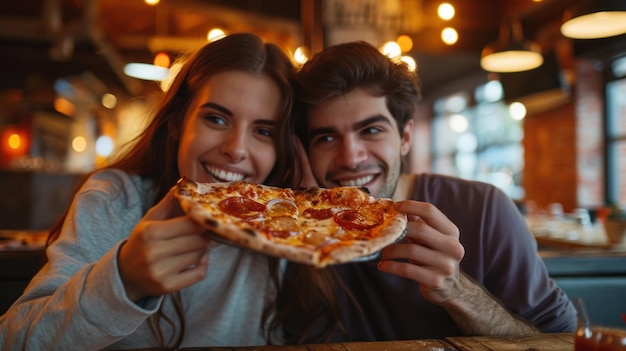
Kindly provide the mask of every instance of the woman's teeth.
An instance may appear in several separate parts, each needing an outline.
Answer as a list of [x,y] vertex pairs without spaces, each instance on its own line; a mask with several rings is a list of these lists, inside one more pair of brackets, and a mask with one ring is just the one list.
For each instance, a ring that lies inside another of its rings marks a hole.
[[224,181],[238,181],[244,179],[245,175],[244,174],[226,171],[215,167],[207,166],[206,168],[207,172],[213,176],[214,177]]

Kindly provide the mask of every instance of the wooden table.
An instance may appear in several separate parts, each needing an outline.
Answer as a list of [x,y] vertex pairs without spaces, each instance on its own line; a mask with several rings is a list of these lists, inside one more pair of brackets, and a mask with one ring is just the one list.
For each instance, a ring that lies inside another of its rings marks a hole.
[[564,333],[562,334],[537,334],[521,337],[487,337],[483,336],[469,337],[451,337],[440,339],[409,340],[381,342],[351,342],[328,344],[320,344],[289,346],[232,347],[183,348],[184,351],[471,351],[574,351],[574,337],[572,333]]

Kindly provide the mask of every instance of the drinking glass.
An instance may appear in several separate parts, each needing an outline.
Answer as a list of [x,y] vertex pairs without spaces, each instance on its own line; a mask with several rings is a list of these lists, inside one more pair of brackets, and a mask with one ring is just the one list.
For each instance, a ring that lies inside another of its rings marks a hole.
[[578,298],[573,301],[578,313],[578,322],[575,338],[575,351],[626,351],[626,330],[593,325],[590,321],[588,313],[583,298]]

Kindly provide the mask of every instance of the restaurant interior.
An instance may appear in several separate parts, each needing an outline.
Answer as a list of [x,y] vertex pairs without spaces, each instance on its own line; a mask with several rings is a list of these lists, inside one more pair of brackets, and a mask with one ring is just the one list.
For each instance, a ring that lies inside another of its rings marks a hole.
[[[46,232],[68,205],[83,175],[106,165],[145,125],[153,106],[178,70],[180,57],[218,36],[249,30],[291,52],[298,65],[325,47],[345,41],[364,40],[416,70],[421,83],[422,93],[407,171],[441,173],[495,184],[511,197],[525,216],[552,277],[572,297],[585,298],[593,320],[611,326],[625,326],[619,313],[626,313],[626,98],[626,18],[612,25],[608,20],[568,32],[563,24],[591,4],[625,16],[626,2],[605,0],[298,0],[29,0],[17,2],[2,0],[0,10],[0,315],[9,307],[41,265]],[[494,57],[510,49],[539,61],[527,67],[518,58],[512,66],[494,61]],[[157,77],[131,71],[134,66],[153,70]],[[616,31],[595,36],[602,26]]]

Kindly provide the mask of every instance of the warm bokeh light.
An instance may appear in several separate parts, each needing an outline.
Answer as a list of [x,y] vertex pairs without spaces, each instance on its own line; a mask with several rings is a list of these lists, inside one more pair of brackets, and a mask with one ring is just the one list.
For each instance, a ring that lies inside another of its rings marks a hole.
[[389,41],[385,43],[384,43],[380,50],[383,54],[393,59],[398,57],[402,54],[401,49],[397,42],[393,41]]
[[409,52],[412,48],[413,46],[413,42],[410,36],[406,35],[400,35],[396,40],[396,41],[400,47],[402,52],[404,53]]
[[117,97],[111,93],[107,93],[102,96],[101,100],[101,104],[106,108],[111,109],[115,108],[117,104]]
[[28,153],[28,143],[27,136],[20,130],[16,128],[11,127],[4,130],[0,135],[1,150],[3,154],[11,158],[16,156],[25,155]]
[[159,0],[144,0],[145,3],[152,6],[157,4],[161,1]]
[[408,68],[412,71],[416,71],[417,69],[417,65],[416,61],[410,56],[404,55],[400,57],[400,59],[401,61],[407,64]]
[[442,40],[445,44],[449,45],[453,45],[454,44],[458,41],[458,34],[456,30],[451,27],[447,27],[442,30],[441,35]]
[[8,147],[14,150],[18,150],[22,144],[20,135],[16,133],[12,133],[14,134],[9,135],[8,140]]
[[511,116],[514,120],[521,120],[525,118],[527,112],[526,108],[524,104],[520,102],[514,102],[509,105],[509,112]]
[[305,47],[303,46],[299,46],[294,52],[294,59],[298,64],[302,65],[307,62],[309,58],[309,53],[308,55],[309,50]]
[[159,53],[155,55],[153,65],[165,68],[169,68],[170,64],[170,58],[168,54],[164,52],[159,52]]
[[210,42],[223,38],[225,36],[225,32],[222,29],[218,28],[214,28],[210,30],[207,35],[207,40]]
[[455,13],[455,7],[448,3],[441,3],[438,7],[437,11],[438,15],[441,19],[446,21],[450,20],[454,17]]
[[75,106],[72,102],[65,98],[61,96],[57,96],[54,101],[54,106],[55,110],[67,116],[73,116],[76,110]]
[[72,141],[72,146],[73,150],[80,153],[86,150],[87,143],[85,138],[81,136],[76,136]]

